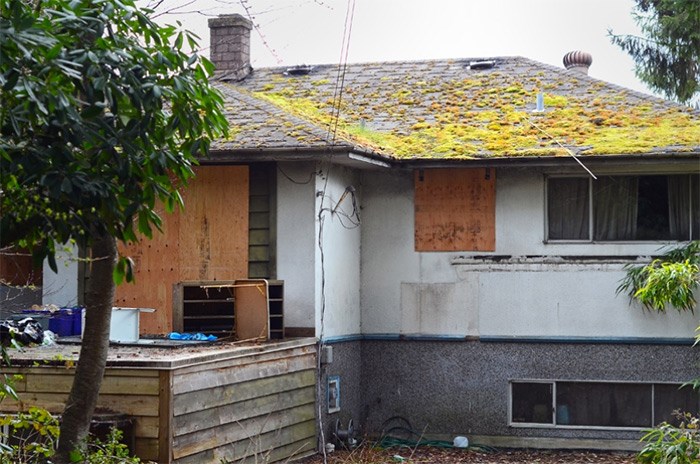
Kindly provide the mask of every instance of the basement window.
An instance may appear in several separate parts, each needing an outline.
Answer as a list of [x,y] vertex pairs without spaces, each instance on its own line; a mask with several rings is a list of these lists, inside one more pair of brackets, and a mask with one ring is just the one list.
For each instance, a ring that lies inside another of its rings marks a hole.
[[672,240],[683,241],[700,239],[700,175],[652,175],[632,176],[603,176],[597,180],[581,177],[550,177],[547,181],[547,239],[551,241],[561,240],[572,241],[641,241]]
[[527,426],[531,427],[554,426],[588,428],[629,428],[638,429],[652,427],[661,422],[679,423],[674,411],[686,411],[695,413],[699,410],[700,404],[698,393],[689,387],[683,388],[678,384],[612,382],[557,381],[512,381],[510,385],[510,425],[515,426]]

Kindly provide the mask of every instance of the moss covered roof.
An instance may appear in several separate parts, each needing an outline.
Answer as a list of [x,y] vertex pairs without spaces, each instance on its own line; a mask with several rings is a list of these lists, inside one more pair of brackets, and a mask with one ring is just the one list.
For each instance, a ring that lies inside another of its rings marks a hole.
[[[276,149],[299,150],[324,147],[333,144],[397,159],[472,159],[567,155],[569,150],[580,155],[659,154],[700,153],[700,112],[580,74],[519,57],[383,63],[349,64],[345,72],[339,109],[336,81],[340,78],[337,65],[314,66],[306,75],[289,76],[286,68],[255,69],[242,83],[216,83],[224,94],[232,131],[228,139],[215,144],[214,148],[230,150],[253,149]],[[492,67],[479,69],[469,63],[486,60],[495,62]],[[535,111],[538,92],[543,94],[544,111]]]

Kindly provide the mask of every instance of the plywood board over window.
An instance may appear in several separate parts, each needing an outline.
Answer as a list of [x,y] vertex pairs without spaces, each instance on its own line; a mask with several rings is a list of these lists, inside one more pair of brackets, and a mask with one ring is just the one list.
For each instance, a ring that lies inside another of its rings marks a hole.
[[35,285],[41,286],[42,282],[42,271],[41,266],[34,266],[30,252],[26,250],[9,247],[3,247],[0,251],[0,283],[16,286]]
[[428,169],[415,171],[415,251],[495,251],[495,170],[486,168],[461,168],[457,169]]
[[164,234],[155,233],[152,240],[144,239],[139,243],[120,251],[135,260],[135,284],[123,284],[118,287],[115,302],[118,306],[155,308],[155,313],[141,315],[141,333],[166,333],[172,330],[173,285],[182,281],[204,280],[208,281],[231,280],[248,277],[248,215],[249,175],[247,166],[200,166],[195,169],[196,176],[183,191],[185,210],[171,214],[162,213]]

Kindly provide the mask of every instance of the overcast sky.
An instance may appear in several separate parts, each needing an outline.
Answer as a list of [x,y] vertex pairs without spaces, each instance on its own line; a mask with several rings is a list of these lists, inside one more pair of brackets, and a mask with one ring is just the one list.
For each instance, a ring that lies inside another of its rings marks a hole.
[[[562,57],[571,50],[584,50],[594,55],[589,75],[611,82],[639,91],[650,92],[634,75],[632,59],[609,41],[608,28],[619,34],[638,34],[639,30],[632,16],[633,0],[355,0],[348,57],[348,62],[360,62],[485,57],[519,55],[561,67]],[[252,33],[251,55],[253,67],[288,65],[337,63],[340,59],[348,1],[342,0],[165,0],[157,11],[162,12],[183,4],[178,15],[163,15],[157,19],[162,22],[181,21],[185,27],[200,35],[204,53],[208,53],[209,35],[206,19],[220,14],[237,13],[252,17],[256,26]]]

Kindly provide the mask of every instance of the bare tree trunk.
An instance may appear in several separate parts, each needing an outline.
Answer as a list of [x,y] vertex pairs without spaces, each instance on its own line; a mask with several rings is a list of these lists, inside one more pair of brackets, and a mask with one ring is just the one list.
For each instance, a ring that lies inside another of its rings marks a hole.
[[80,446],[88,433],[91,419],[96,405],[105,369],[109,345],[110,322],[115,290],[113,274],[117,258],[117,248],[115,239],[107,234],[100,234],[94,241],[91,247],[92,257],[90,278],[85,297],[86,312],[81,351],[72,387],[62,418],[58,449],[54,460],[55,464],[66,464],[71,462],[70,457],[71,452]]

